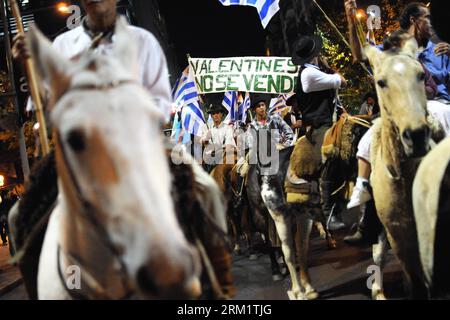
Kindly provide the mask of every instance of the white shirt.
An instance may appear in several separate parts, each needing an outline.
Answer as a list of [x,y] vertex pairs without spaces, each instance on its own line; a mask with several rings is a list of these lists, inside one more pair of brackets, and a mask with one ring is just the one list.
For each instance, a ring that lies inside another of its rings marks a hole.
[[321,71],[318,66],[310,64],[305,64],[305,68],[301,75],[302,86],[305,93],[321,91],[332,89],[338,89],[341,85],[341,77],[337,74],[328,74]]
[[[167,122],[170,118],[172,98],[166,59],[162,49],[157,40],[151,33],[141,28],[133,26],[128,26],[129,31],[136,39],[138,46],[138,53],[139,79],[141,83],[149,92],[155,101],[158,108]],[[85,31],[83,25],[60,35],[54,40],[53,47],[66,58],[71,59],[90,48],[92,40]],[[97,49],[101,54],[109,55],[112,50],[115,37],[113,35],[112,42],[100,44]]]
[[208,142],[214,145],[219,148],[223,148],[226,146],[230,145],[234,147],[236,146],[233,129],[232,127],[222,122],[219,126],[213,126],[206,131],[202,139],[203,142]]

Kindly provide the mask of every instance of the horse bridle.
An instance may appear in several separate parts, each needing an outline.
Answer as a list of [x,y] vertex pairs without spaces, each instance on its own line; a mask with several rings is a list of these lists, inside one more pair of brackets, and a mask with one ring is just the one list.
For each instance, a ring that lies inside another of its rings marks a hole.
[[[118,263],[120,267],[119,274],[125,294],[120,300],[127,300],[134,294],[128,284],[127,269],[123,261],[119,257],[119,252],[109,239],[108,234],[104,226],[95,219],[94,214],[97,210],[93,204],[83,196],[83,191],[77,180],[75,175],[69,164],[67,155],[63,144],[59,132],[55,131],[61,154],[64,165],[75,192],[74,193],[82,207],[83,216],[94,228],[105,247],[111,252],[113,257]],[[64,288],[73,299],[79,300],[85,300],[90,298],[67,287],[61,267],[61,257],[62,251],[58,243],[57,258],[57,263],[58,275]],[[87,85],[71,88],[68,92],[76,90],[109,90],[125,84],[136,84],[136,82],[131,80],[123,80],[104,84],[99,86],[93,85]],[[93,290],[96,298],[105,299],[111,299],[104,288],[99,284],[95,282],[95,278],[90,275],[85,269],[81,274],[88,274],[89,283],[94,284]],[[73,254],[65,253],[68,259],[74,262],[77,266],[81,268],[83,264]]]

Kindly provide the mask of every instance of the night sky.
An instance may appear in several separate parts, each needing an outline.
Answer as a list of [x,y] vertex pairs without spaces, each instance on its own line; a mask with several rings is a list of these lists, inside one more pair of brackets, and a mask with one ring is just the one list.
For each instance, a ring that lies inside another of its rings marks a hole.
[[166,21],[171,42],[176,45],[178,61],[186,61],[185,54],[189,53],[193,57],[220,57],[264,55],[265,32],[260,22],[256,9],[250,7],[234,6],[228,7],[222,6],[218,0],[199,0],[191,1],[169,0],[159,0],[160,10]]
[[[222,6],[218,0],[196,0],[192,1],[168,0],[158,0],[161,12],[167,24],[170,40],[175,45],[178,61],[183,65],[186,61],[187,52],[193,57],[219,57],[265,55],[265,43],[266,33],[261,24],[255,8],[242,6],[232,6],[228,7]],[[344,0],[319,0],[327,14],[333,11],[343,11]],[[358,6],[364,8],[372,4],[380,4],[382,0],[357,0]]]

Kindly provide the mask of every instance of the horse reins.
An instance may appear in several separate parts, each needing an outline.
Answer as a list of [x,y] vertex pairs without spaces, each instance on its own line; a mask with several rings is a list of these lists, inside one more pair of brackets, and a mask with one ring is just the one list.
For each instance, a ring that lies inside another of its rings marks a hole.
[[[94,217],[92,213],[96,211],[95,207],[83,196],[82,190],[75,177],[74,173],[68,164],[68,158],[59,133],[55,132],[60,148],[60,152],[73,187],[75,190],[75,195],[77,198],[83,209],[84,217],[94,228],[98,233],[103,243],[110,251],[119,264],[120,268],[119,276],[121,277],[122,286],[126,293],[120,300],[125,300],[132,296],[132,291],[129,287],[127,279],[127,269],[123,261],[119,257],[119,253],[109,239],[107,232],[104,227]],[[132,80],[123,80],[121,81],[111,82],[100,86],[90,85],[74,87],[69,90],[108,90],[124,84],[136,83]],[[62,282],[65,289],[73,299],[87,299],[83,295],[67,288],[61,269],[61,250],[58,244],[57,262],[58,260],[58,274]],[[98,295],[104,298],[108,297],[105,291],[98,282],[95,286],[94,291]],[[81,266],[78,260],[70,254],[66,253],[71,261],[72,260]],[[90,276],[90,280],[95,278]],[[94,283],[92,280],[87,282]]]

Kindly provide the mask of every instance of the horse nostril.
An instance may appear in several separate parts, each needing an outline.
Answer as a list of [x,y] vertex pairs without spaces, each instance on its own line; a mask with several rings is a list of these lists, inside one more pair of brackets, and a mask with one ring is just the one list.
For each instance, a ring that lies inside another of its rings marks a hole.
[[139,286],[142,290],[151,294],[151,295],[158,296],[159,292],[159,289],[152,276],[152,274],[150,270],[146,267],[142,267],[138,270],[137,275],[137,282]]

